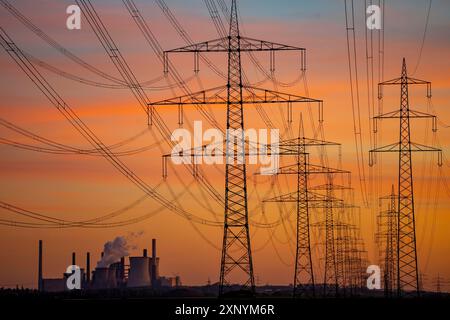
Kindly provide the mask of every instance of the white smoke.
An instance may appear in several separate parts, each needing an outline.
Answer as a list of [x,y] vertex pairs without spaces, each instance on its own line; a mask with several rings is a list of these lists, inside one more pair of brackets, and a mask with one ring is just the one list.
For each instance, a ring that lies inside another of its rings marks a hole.
[[131,233],[125,237],[126,236],[117,236],[114,240],[104,243],[103,256],[97,264],[97,268],[106,268],[115,262],[119,262],[121,258],[129,255],[130,250],[136,249],[135,245],[130,244],[133,240],[139,237],[143,234],[143,230],[139,232],[135,232]]

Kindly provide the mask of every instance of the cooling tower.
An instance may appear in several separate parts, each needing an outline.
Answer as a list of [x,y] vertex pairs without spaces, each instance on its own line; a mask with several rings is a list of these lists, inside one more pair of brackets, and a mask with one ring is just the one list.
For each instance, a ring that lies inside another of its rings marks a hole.
[[150,259],[147,257],[130,257],[130,268],[127,287],[141,287],[150,286],[149,261]]
[[109,269],[107,268],[96,268],[93,275],[93,288],[96,289],[105,289],[109,288],[109,280],[110,282],[109,273]]
[[108,288],[116,288],[117,286],[117,282],[119,269],[114,267],[112,267],[110,266],[108,273]]

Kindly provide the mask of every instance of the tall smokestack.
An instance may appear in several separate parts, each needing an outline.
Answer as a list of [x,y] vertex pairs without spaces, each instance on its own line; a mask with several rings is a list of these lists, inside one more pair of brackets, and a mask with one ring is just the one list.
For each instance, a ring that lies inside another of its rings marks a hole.
[[125,276],[125,257],[121,257],[120,262],[120,276],[121,282],[124,282]]
[[90,252],[87,252],[86,257],[86,281],[89,285],[90,281],[91,272],[90,265]]
[[148,256],[147,249],[143,249],[143,257],[147,257]]
[[151,275],[151,283],[153,287],[156,287],[156,239],[152,239],[152,256]]
[[76,265],[76,253],[74,252],[72,252],[72,265]]
[[39,240],[38,257],[38,290],[41,291],[43,290],[43,285],[42,268],[42,260],[43,248],[43,244],[42,240]]
[[152,239],[152,258],[155,259],[156,257],[156,239]]

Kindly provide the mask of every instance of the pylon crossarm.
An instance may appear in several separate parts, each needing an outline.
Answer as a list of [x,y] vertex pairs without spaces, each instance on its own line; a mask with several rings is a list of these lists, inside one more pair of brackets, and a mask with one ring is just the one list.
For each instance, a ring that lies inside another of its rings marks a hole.
[[[320,166],[318,165],[308,164],[307,171],[304,173],[309,174],[350,174],[350,172],[348,171],[337,169]],[[281,167],[277,170],[277,174],[295,174],[302,173],[298,171],[298,165],[296,164],[292,164],[294,165],[289,165]]]
[[427,87],[427,98],[431,98],[432,95],[431,90],[431,82],[414,78],[408,77],[401,77],[382,82],[378,84],[378,99],[382,99],[383,95],[383,86],[394,85],[400,85],[404,84],[409,85],[426,85]]
[[192,53],[197,52],[228,52],[229,44],[229,40],[227,36],[222,38],[214,39],[185,46],[169,50],[165,50],[164,53],[166,55],[169,53],[184,53],[188,52]]
[[[174,53],[197,52],[228,52],[229,48],[229,37],[224,37],[222,38],[214,39],[185,46],[169,50],[164,51],[164,53]],[[279,51],[283,50],[292,51],[306,51],[306,49],[304,48],[287,45],[273,42],[255,39],[241,36],[240,39],[240,51],[270,51],[275,50]]]
[[[316,146],[318,147],[323,146],[340,146],[340,144],[332,142],[312,139],[306,138],[295,138],[281,141],[274,146],[278,149],[277,154],[282,155],[296,155],[305,154],[309,155],[309,153],[304,152],[305,147]],[[261,144],[260,146],[264,147],[270,154],[272,149],[273,144]]]
[[[351,173],[352,172],[343,170],[331,168],[324,167],[316,165],[309,165],[305,173],[309,175],[310,174],[348,174],[350,179]],[[289,165],[278,168],[273,169],[271,172],[272,175],[291,174],[300,174],[303,172],[298,170],[298,164],[292,164],[294,165]],[[291,150],[286,152],[281,151],[278,153],[273,153],[274,154],[278,154],[283,156],[288,155],[309,154],[307,153],[297,153]],[[263,174],[259,172],[255,172],[254,175],[268,175],[268,171]],[[324,188],[319,190],[325,190],[325,186]],[[269,151],[268,155],[272,154]]]
[[[422,80],[410,77],[406,77],[407,84],[417,84],[428,85],[432,83],[430,81]],[[400,78],[396,78],[379,83],[379,85],[398,85],[402,83],[402,77],[398,77]]]
[[[298,196],[297,192],[293,192],[282,195],[271,198],[265,199],[264,198],[263,202],[298,202]],[[336,203],[337,202],[341,202],[344,200],[333,197],[331,198],[321,194],[310,192],[308,192],[308,202],[321,202],[328,201]]]
[[256,102],[246,102],[249,103],[279,103],[284,102],[289,103],[298,102],[319,103],[323,103],[323,101],[318,99],[291,94],[272,90],[259,88],[250,86],[243,85],[243,96],[245,97],[244,101],[247,100]]
[[[432,120],[432,131],[435,132],[437,131],[437,117],[434,115],[415,110],[410,109],[409,112],[409,118],[431,118]],[[378,121],[376,120],[385,119],[397,119],[401,118],[401,110],[396,110],[394,111],[378,115],[373,118],[374,120],[374,131],[377,132]]]
[[275,50],[279,51],[283,50],[292,51],[301,51],[305,52],[306,50],[305,48],[287,45],[268,41],[255,39],[247,37],[242,37],[242,35],[240,39],[241,43],[241,51],[270,51]]
[[[331,189],[336,190],[353,190],[353,188],[348,186],[339,185],[335,184],[333,184],[332,186],[331,184]],[[310,187],[309,190],[327,190],[330,186],[326,184],[322,184],[324,185],[318,185]]]
[[[320,116],[322,113],[322,107],[323,101],[317,99],[291,94],[248,86],[242,86],[242,104],[249,104],[274,103],[286,103],[290,104],[295,103],[319,103]],[[220,86],[209,89],[200,91],[190,94],[150,103],[147,105],[152,106],[166,106],[189,105],[214,104],[225,105],[228,103],[227,90],[227,86]]]
[[410,149],[405,150],[405,149],[400,148],[400,143],[396,143],[390,144],[385,146],[370,150],[369,152],[371,153],[380,152],[398,152],[402,151],[421,152],[442,152],[442,150],[438,148],[433,147],[424,145],[417,143],[411,142],[410,145]]
[[358,206],[343,203],[343,200],[340,200],[336,202],[332,201],[332,203],[330,204],[319,202],[313,202],[310,206],[310,208],[316,209],[325,208],[336,208],[343,209],[358,208]]
[[349,174],[350,176],[351,172],[350,171],[332,168],[321,166],[319,165],[309,164],[308,169],[308,174]]
[[[434,115],[415,110],[413,110],[409,109],[409,117],[412,118],[436,118],[436,116]],[[380,119],[393,118],[395,119],[400,118],[400,110],[397,110],[390,112],[373,117],[376,119]]]
[[417,143],[410,142],[410,149],[401,149],[400,147],[400,143],[394,143],[389,145],[374,149],[369,151],[369,166],[373,166],[374,162],[373,159],[373,155],[374,153],[385,152],[403,152],[407,151],[416,152],[438,152],[438,166],[442,166],[443,165],[443,161],[442,150],[438,148],[428,146]]
[[305,147],[314,146],[341,146],[341,144],[339,143],[329,141],[313,139],[312,138],[300,137],[301,138],[297,138],[287,139],[279,142],[280,148],[282,147],[303,146],[307,146]]
[[227,104],[227,87],[228,86],[224,85],[200,91],[190,94],[176,97],[155,102],[149,103],[149,106],[165,106],[188,105],[211,104]]
[[[355,230],[358,228],[351,228],[352,226],[351,224],[335,223],[334,222],[333,226],[335,229],[342,228],[346,228]],[[325,228],[326,226],[326,221],[321,221],[317,222],[310,225],[314,227]],[[356,243],[357,240],[358,239],[354,239]]]

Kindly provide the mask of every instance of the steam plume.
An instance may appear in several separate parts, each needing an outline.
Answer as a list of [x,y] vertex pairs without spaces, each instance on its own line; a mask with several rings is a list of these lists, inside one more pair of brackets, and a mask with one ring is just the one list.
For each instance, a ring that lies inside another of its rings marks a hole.
[[106,242],[104,246],[103,252],[104,254],[100,261],[99,260],[97,264],[97,268],[107,268],[113,263],[120,261],[121,258],[129,255],[129,250],[135,249],[135,246],[130,244],[130,240],[131,241],[141,236],[143,233],[142,231],[135,233],[136,232],[131,233],[125,237],[126,236],[117,236],[114,240]]

